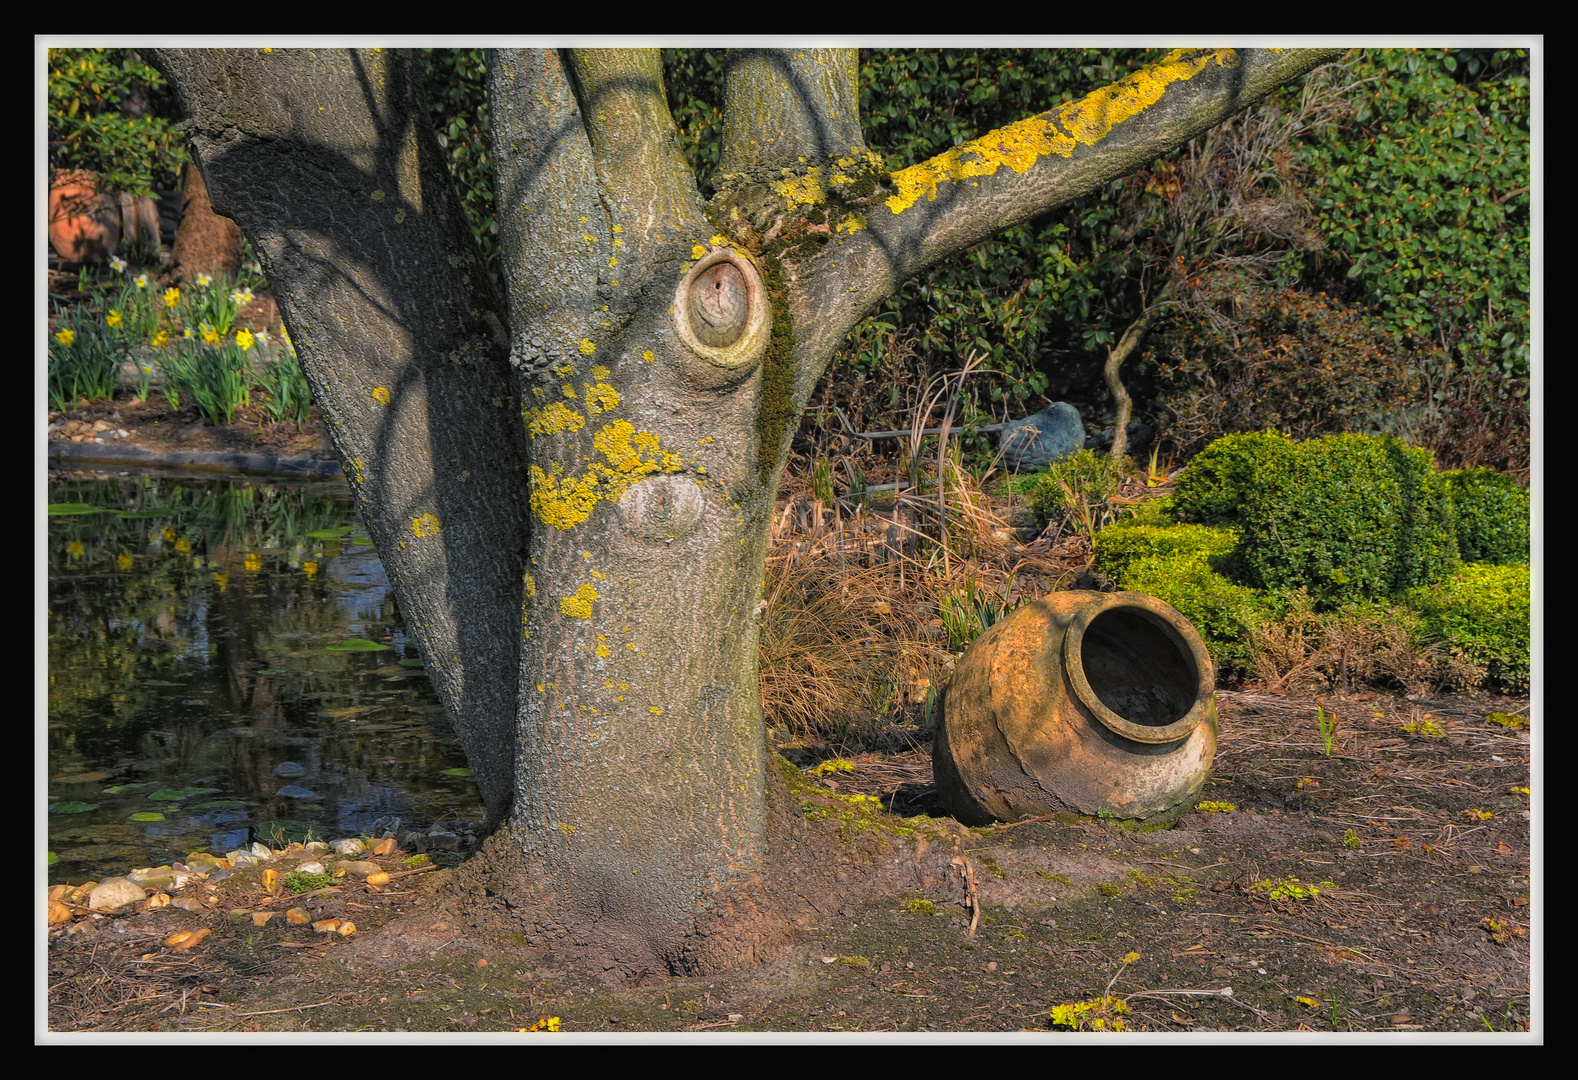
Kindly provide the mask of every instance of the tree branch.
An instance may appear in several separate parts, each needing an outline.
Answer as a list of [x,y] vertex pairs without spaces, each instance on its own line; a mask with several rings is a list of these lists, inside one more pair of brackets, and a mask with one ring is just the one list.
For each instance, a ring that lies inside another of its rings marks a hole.
[[581,49],[567,52],[609,215],[636,236],[625,240],[626,259],[639,262],[624,275],[631,286],[651,272],[645,258],[674,241],[706,236],[711,232],[694,178],[678,146],[675,126],[666,102],[659,50]]
[[866,150],[859,119],[858,50],[845,49],[735,49],[727,54],[724,91],[727,104],[718,174],[719,187],[745,180],[769,182],[781,179],[783,169],[801,172],[808,166],[825,166],[829,159],[862,156]]
[[1334,49],[1274,50],[1177,50],[1161,62],[1085,97],[993,132],[890,176],[891,188],[867,215],[867,228],[825,253],[804,287],[816,320],[813,332],[841,338],[864,314],[904,282],[945,258],[1009,227],[1087,194],[1190,139],[1272,92],[1277,87],[1342,54]]
[[490,816],[498,820],[508,808],[512,790],[522,582],[528,519],[519,394],[508,366],[503,304],[492,285],[429,125],[415,56],[381,50],[164,50],[156,50],[151,61],[170,80],[187,118],[184,125],[216,211],[234,218],[257,251],[408,627],[465,748]]

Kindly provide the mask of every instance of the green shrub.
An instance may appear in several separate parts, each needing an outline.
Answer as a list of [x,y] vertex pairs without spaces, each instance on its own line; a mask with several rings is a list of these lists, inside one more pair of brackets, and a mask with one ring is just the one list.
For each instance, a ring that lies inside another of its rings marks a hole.
[[1213,556],[1218,562],[1225,561],[1237,543],[1237,533],[1232,529],[1198,525],[1125,521],[1101,531],[1094,540],[1094,570],[1112,580],[1122,582],[1132,562],[1147,556],[1169,557],[1196,555],[1206,559],[1210,566]]
[[1261,619],[1260,601],[1254,590],[1234,583],[1213,569],[1202,552],[1179,549],[1171,553],[1142,555],[1124,564],[1116,583],[1123,589],[1151,595],[1171,605],[1193,624],[1211,655],[1219,676],[1237,676],[1250,669],[1252,632]]
[[100,191],[118,190],[146,196],[156,187],[173,188],[190,154],[171,120],[158,114],[170,111],[166,81],[133,50],[92,48],[48,50],[47,101],[49,157],[51,167],[92,170],[98,174]]
[[1498,566],[1484,563],[1468,564],[1446,581],[1412,590],[1406,597],[1408,605],[1422,616],[1425,633],[1445,641],[1483,669],[1490,680],[1510,690],[1521,691],[1528,686],[1530,663],[1530,571],[1527,565]]
[[1443,473],[1451,495],[1457,519],[1457,541],[1460,553],[1465,562],[1503,564],[1526,562],[1529,556],[1530,508],[1529,492],[1514,477],[1486,468],[1477,468]]
[[1062,520],[1091,535],[1111,521],[1114,515],[1111,500],[1130,476],[1132,466],[1126,459],[1118,460],[1084,448],[1036,473],[1027,493],[1027,505],[1038,521]]
[[1181,521],[1237,528],[1241,541],[1227,570],[1234,579],[1261,589],[1306,589],[1322,608],[1389,595],[1441,578],[1459,563],[1452,507],[1445,480],[1434,469],[1429,452],[1409,448],[1391,436],[1336,435],[1300,443],[1269,433],[1222,438],[1201,453],[1179,479],[1173,509]]

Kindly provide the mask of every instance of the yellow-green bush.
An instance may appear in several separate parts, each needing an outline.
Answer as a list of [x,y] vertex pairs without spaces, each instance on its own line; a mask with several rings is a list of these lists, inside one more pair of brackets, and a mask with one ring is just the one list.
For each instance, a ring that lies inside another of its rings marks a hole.
[[1430,455],[1389,436],[1336,435],[1300,443],[1270,432],[1224,437],[1202,451],[1180,477],[1175,490],[1175,514],[1181,521],[1236,528],[1241,539],[1226,570],[1234,579],[1261,589],[1306,589],[1322,608],[1394,594],[1441,578],[1459,564],[1454,517],[1446,480],[1436,472]]
[[1131,463],[1083,448],[1033,474],[1027,489],[1027,505],[1039,523],[1057,519],[1078,526],[1088,522],[1098,529],[1114,516],[1110,502],[1134,470]]
[[1514,478],[1486,467],[1443,473],[1451,494],[1457,521],[1457,540],[1460,553],[1464,561],[1505,564],[1527,561],[1529,556],[1530,508],[1529,491]]
[[1412,590],[1406,597],[1408,605],[1422,616],[1425,633],[1448,643],[1484,670],[1489,680],[1516,692],[1528,686],[1530,662],[1530,571],[1527,565],[1500,566],[1484,563],[1468,564],[1447,580]]
[[1132,563],[1143,557],[1196,555],[1221,565],[1235,548],[1239,537],[1233,529],[1207,526],[1169,523],[1148,518],[1143,520],[1128,520],[1100,531],[1094,542],[1094,570],[1116,582],[1124,581]]

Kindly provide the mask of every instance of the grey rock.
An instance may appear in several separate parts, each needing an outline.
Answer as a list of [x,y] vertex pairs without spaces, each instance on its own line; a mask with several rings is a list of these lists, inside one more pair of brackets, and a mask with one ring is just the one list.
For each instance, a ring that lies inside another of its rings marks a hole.
[[1006,465],[1015,472],[1026,472],[1041,468],[1075,452],[1085,445],[1085,433],[1078,411],[1067,402],[1055,402],[1046,408],[1020,421],[1013,422],[1001,431],[1000,446]]
[[273,852],[267,845],[260,842],[253,842],[250,848],[253,857],[260,861],[270,861],[273,857]]
[[326,872],[323,864],[316,860],[308,860],[298,864],[296,872],[304,874],[322,874]]
[[143,886],[125,877],[107,878],[98,884],[90,893],[88,899],[89,908],[95,910],[111,910],[134,902],[139,903],[143,901],[146,895]]
[[359,838],[350,838],[334,841],[329,845],[336,854],[343,856],[350,856],[363,853],[367,848]]
[[304,767],[297,763],[287,761],[278,765],[271,775],[278,777],[297,776],[304,775],[307,771]]
[[321,796],[297,785],[287,785],[276,791],[276,797],[301,800],[317,800]]

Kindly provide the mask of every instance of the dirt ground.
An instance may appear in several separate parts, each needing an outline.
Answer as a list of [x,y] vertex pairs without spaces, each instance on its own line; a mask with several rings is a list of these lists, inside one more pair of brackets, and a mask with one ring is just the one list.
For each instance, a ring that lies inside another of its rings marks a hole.
[[[438,869],[398,877],[381,893],[357,882],[303,898],[314,918],[354,919],[359,931],[345,938],[276,919],[255,928],[250,912],[291,906],[264,892],[256,868],[225,881],[208,911],[170,909],[81,921],[78,933],[50,933],[48,1023],[52,1031],[519,1031],[554,1018],[562,1032],[1043,1032],[1102,1026],[1154,1032],[1527,1032],[1531,1020],[1530,731],[1527,700],[1490,697],[1413,700],[1368,694],[1322,700],[1337,721],[1329,755],[1315,724],[1315,700],[1223,692],[1221,745],[1204,803],[1172,830],[1144,833],[1070,816],[971,830],[946,822],[968,862],[958,881],[836,914],[764,967],[692,979],[651,978],[636,986],[610,986],[566,956],[480,936],[453,915],[456,871]],[[833,781],[838,793],[876,794],[900,816],[936,814],[928,753],[923,749],[859,758]],[[207,927],[213,935],[186,952],[160,944],[174,931]],[[964,872],[976,881],[980,917],[972,932]]]

